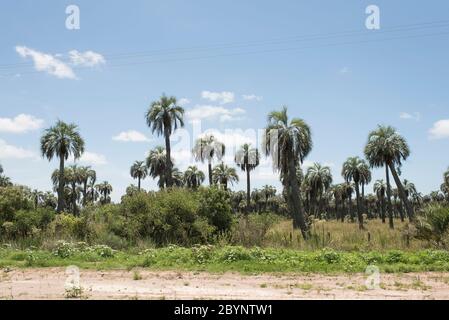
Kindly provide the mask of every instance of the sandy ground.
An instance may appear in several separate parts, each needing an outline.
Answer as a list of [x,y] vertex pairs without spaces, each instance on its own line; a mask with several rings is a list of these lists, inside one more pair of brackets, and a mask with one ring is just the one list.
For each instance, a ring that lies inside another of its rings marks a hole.
[[67,279],[76,279],[71,272],[63,268],[49,268],[51,269],[0,270],[0,299],[66,299],[70,298],[91,299],[251,299],[259,300],[270,299],[449,299],[449,273],[380,274],[380,286],[369,290],[366,285],[367,278],[364,274],[352,275],[331,275],[308,274],[296,275],[291,274],[279,275],[266,274],[250,276],[233,273],[219,274],[184,272],[152,272],[144,270],[122,271],[105,271],[81,270],[79,279],[82,290],[66,290]]

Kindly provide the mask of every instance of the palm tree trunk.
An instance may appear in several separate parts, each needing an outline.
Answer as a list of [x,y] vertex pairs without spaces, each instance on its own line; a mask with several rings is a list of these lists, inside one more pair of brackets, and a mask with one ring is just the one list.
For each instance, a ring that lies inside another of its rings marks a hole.
[[59,177],[58,196],[58,202],[57,213],[60,213],[64,211],[64,205],[65,207],[64,198],[64,189],[65,185],[64,172],[64,156],[60,154],[60,160]]
[[399,192],[399,195],[401,199],[405,206],[408,217],[411,222],[414,218],[414,214],[413,209],[407,197],[406,198],[406,193],[398,175],[396,169],[393,164],[389,164],[389,166],[396,184]]
[[359,183],[357,182],[355,182],[355,186],[357,207],[358,220],[359,224],[359,229],[363,230],[364,229],[363,222],[362,208],[360,196]]
[[141,179],[142,178],[138,177],[138,189],[139,193],[141,189]]
[[251,188],[250,183],[250,171],[247,167],[246,169],[247,179],[247,213],[251,212],[250,211],[250,192]]
[[212,168],[212,164],[210,160],[208,163],[208,167],[209,181],[209,185],[212,186],[213,184]]
[[342,207],[340,215],[340,218],[341,222],[344,222],[344,216],[346,215],[344,215],[346,207],[345,209],[345,199],[342,195]]
[[88,180],[84,181],[83,186],[83,205],[84,207],[87,203],[87,181]]
[[171,159],[171,154],[170,135],[169,128],[166,126],[164,129],[165,142],[166,148],[166,184],[167,188],[169,188],[173,186],[172,171],[173,165]]
[[361,195],[361,204],[362,212],[368,214],[367,205],[365,197],[365,186],[363,182],[361,185],[362,186]]
[[290,199],[289,203],[293,214],[293,222],[294,228],[300,228],[303,238],[306,239],[308,238],[308,228],[306,224],[304,211],[301,202],[301,196],[297,178],[296,173],[296,168],[294,158],[292,154],[290,154],[288,164],[289,186],[288,195]]
[[387,222],[385,220],[385,199],[383,195],[382,196],[380,200],[380,205],[381,215],[382,223],[383,223]]
[[76,200],[77,202],[76,195],[76,183],[72,183],[72,206],[73,214],[76,215],[78,214],[77,205]]
[[389,220],[389,227],[392,229],[394,229],[393,215],[391,197],[391,192],[390,179],[388,167],[389,166],[385,165],[386,173],[387,192],[387,208]]

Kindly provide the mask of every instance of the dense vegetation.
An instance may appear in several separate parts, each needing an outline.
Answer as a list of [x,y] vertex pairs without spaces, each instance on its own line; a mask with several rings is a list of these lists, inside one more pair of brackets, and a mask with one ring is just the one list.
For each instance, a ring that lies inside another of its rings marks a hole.
[[[106,181],[97,184],[97,174],[92,168],[65,164],[69,157],[80,158],[84,151],[85,143],[76,125],[60,121],[45,131],[41,139],[42,156],[50,160],[58,158],[59,166],[50,177],[54,187],[53,192],[44,192],[13,184],[0,165],[0,239],[4,248],[0,253],[1,263],[24,260],[16,258],[22,254],[14,249],[39,248],[46,251],[33,250],[37,261],[51,251],[59,250],[62,239],[67,247],[82,241],[90,249],[89,254],[137,248],[161,248],[173,245],[194,248],[190,249],[152,249],[154,254],[171,252],[169,256],[179,253],[180,264],[188,266],[195,264],[195,250],[199,250],[216,262],[233,246],[283,248],[307,250],[333,249],[340,260],[355,259],[360,267],[366,262],[360,254],[378,250],[381,257],[379,261],[388,261],[386,250],[399,249],[410,251],[426,249],[448,249],[449,209],[449,169],[444,175],[440,190],[427,195],[420,194],[414,184],[401,177],[401,167],[410,154],[406,140],[391,127],[381,126],[369,133],[364,153],[366,160],[356,156],[348,158],[341,170],[345,183],[334,184],[330,168],[316,163],[304,170],[302,163],[313,148],[311,129],[303,119],[289,118],[287,108],[269,113],[261,148],[248,144],[242,145],[234,155],[235,168],[221,162],[227,150],[224,144],[211,135],[198,138],[192,151],[196,161],[208,163],[208,170],[206,174],[192,164],[185,172],[180,172],[171,156],[170,136],[183,124],[184,111],[173,97],[162,96],[160,100],[153,102],[144,118],[152,132],[164,138],[165,147],[157,147],[149,152],[147,159],[135,161],[130,168],[130,176],[137,181],[137,186],[130,185],[119,203],[112,203],[110,196],[114,188]],[[272,158],[282,184],[282,191],[268,185],[258,189],[251,189],[251,175],[264,155]],[[285,261],[276,266],[289,269],[306,268],[303,262],[308,260],[310,254],[281,250],[277,253],[271,250],[245,249],[237,247],[235,255],[249,257],[243,261],[252,261],[254,252],[263,252],[274,261],[285,254],[303,261],[300,267]],[[376,180],[371,194],[365,189],[372,181],[371,168],[382,167],[385,171],[385,180]],[[247,191],[231,191],[229,187],[239,180],[238,169],[245,173]],[[160,191],[142,190],[141,181],[149,177],[157,180]],[[447,269],[446,256],[439,251],[434,251],[443,257],[437,268]],[[411,254],[409,262],[428,253]],[[313,261],[321,252],[310,255]],[[209,251],[207,245],[218,246]],[[352,255],[344,251],[358,251]],[[207,180],[208,186],[202,184]]]

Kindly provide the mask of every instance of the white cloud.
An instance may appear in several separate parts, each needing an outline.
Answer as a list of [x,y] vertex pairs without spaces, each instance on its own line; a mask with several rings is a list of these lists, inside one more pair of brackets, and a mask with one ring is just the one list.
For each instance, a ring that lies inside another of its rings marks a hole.
[[128,130],[130,131],[125,131],[120,133],[116,136],[113,137],[113,140],[117,141],[126,142],[148,142],[151,140],[148,138],[143,134],[135,130]]
[[183,98],[179,100],[178,103],[180,106],[184,106],[189,104],[190,102],[190,100],[186,98]]
[[405,112],[401,112],[399,116],[401,118],[399,119],[408,120],[412,120],[419,121],[421,118],[421,114],[418,112],[414,112],[413,114]]
[[218,119],[221,122],[231,121],[238,120],[242,119],[242,116],[247,112],[241,108],[228,109],[220,106],[202,105],[198,105],[191,109],[186,112],[187,118],[191,121],[195,121],[207,119],[210,120]]
[[249,94],[251,95],[243,95],[243,99],[249,101],[262,101],[263,99],[263,97],[261,96],[257,96],[253,94]]
[[91,152],[84,152],[80,159],[78,161],[82,163],[94,165],[106,165],[107,163],[106,157],[103,155]]
[[234,102],[235,98],[235,94],[232,92],[216,92],[204,91],[201,93],[201,97],[208,100],[213,102],[217,102],[221,104],[225,104]]
[[29,131],[37,130],[41,128],[44,122],[43,120],[33,117],[35,116],[24,114],[20,114],[14,118],[0,118],[0,132],[15,133],[25,133]]
[[436,139],[449,138],[449,119],[443,119],[445,120],[440,120],[434,123],[433,127],[429,130],[429,135],[430,139]]
[[11,145],[7,144],[5,141],[0,139],[0,159],[22,159],[37,158],[37,157],[34,152],[18,147]]
[[76,66],[92,67],[106,63],[104,56],[98,53],[92,51],[80,52],[76,50],[71,50],[69,53],[69,57],[72,64]]
[[52,55],[44,53],[28,48],[24,46],[16,46],[16,51],[21,57],[26,58],[30,57],[33,61],[35,69],[38,71],[42,71],[61,79],[76,79],[76,76],[71,67],[66,64]]

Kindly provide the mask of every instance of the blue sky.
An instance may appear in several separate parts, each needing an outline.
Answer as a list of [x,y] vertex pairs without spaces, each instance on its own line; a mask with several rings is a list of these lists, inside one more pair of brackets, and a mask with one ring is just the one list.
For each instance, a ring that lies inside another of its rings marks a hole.
[[[441,0],[425,4],[421,1],[222,1],[38,1],[3,1],[0,7],[0,162],[14,182],[45,190],[51,189],[50,174],[58,165],[40,158],[39,139],[43,130],[58,119],[77,123],[86,142],[87,152],[82,163],[91,165],[97,170],[100,181],[108,180],[115,188],[113,197],[116,201],[131,182],[128,169],[135,160],[143,160],[148,150],[163,143],[162,139],[151,135],[143,117],[150,103],[164,93],[177,96],[182,101],[187,112],[187,124],[183,136],[189,135],[190,144],[181,144],[175,136],[175,163],[183,170],[191,161],[188,151],[194,138],[191,120],[201,120],[202,129],[215,129],[223,140],[237,144],[247,139],[242,131],[263,129],[268,111],[288,105],[290,115],[304,119],[312,126],[314,147],[305,165],[316,161],[330,165],[336,182],[341,182],[341,164],[349,156],[362,155],[368,132],[379,124],[393,125],[409,142],[412,153],[403,168],[403,177],[415,182],[419,190],[426,193],[439,188],[443,172],[449,165],[449,92],[447,88],[449,69],[449,37],[448,2]],[[268,161],[253,174],[255,187],[267,184],[279,185]],[[367,30],[365,9],[370,3],[380,7],[380,30]],[[80,30],[68,30],[65,25],[67,6],[72,4],[80,7]],[[148,178],[143,184],[146,188],[155,188],[155,182]],[[241,181],[234,189],[244,189],[244,174]],[[374,178],[382,178],[383,172],[375,169]],[[131,138],[144,141],[117,141]]]

